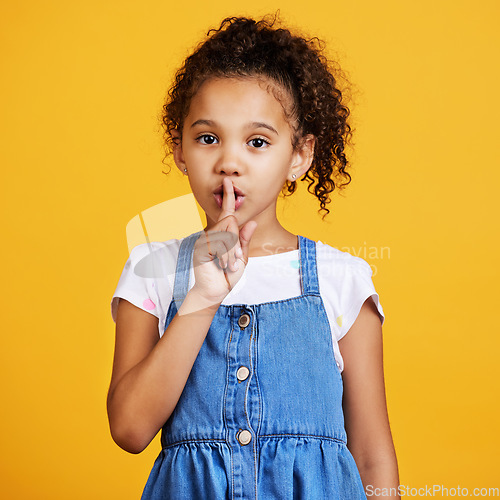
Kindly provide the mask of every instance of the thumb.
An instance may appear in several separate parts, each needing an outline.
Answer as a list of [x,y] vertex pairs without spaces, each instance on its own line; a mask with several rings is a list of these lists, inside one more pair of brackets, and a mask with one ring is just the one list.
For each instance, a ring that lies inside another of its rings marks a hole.
[[241,247],[245,260],[247,260],[249,248],[249,244],[252,237],[258,224],[256,221],[251,220],[246,223],[241,229],[239,233]]

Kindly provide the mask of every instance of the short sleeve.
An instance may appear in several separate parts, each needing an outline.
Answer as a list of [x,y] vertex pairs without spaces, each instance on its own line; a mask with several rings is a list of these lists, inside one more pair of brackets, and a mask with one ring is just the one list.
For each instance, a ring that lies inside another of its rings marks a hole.
[[337,340],[340,340],[347,333],[354,323],[365,301],[371,297],[375,303],[382,325],[383,325],[385,318],[384,312],[374,285],[372,279],[372,270],[369,264],[359,257],[354,257],[352,263],[348,266],[342,288],[342,292],[340,296],[340,313],[336,320],[339,327]]
[[137,307],[157,317],[158,323],[159,335],[162,336],[168,307],[172,298],[173,284],[178,248],[178,240],[171,240],[167,242],[154,242],[141,244],[133,248],[126,262],[111,301],[111,313],[113,321],[116,322],[117,309],[120,298],[125,299]]

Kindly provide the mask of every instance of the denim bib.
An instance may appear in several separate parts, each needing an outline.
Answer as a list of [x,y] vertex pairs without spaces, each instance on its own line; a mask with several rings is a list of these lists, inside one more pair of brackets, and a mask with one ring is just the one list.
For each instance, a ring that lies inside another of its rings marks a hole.
[[[254,305],[243,304],[220,305],[215,315],[176,407],[162,429],[161,441],[162,449],[154,464],[142,496],[142,500],[217,500],[221,499],[284,500],[309,499],[354,500],[366,498],[357,466],[347,447],[342,406],[342,378],[334,357],[330,326],[319,290],[316,261],[316,242],[299,235],[300,274],[301,296]],[[166,329],[187,294],[194,245],[202,231],[189,236],[182,241],[178,257],[174,289],[165,324]]]

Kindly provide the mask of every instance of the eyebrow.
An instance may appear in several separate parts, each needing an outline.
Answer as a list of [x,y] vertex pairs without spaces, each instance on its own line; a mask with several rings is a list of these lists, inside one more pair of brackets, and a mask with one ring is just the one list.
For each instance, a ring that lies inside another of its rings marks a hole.
[[[276,135],[280,135],[279,134],[275,128],[268,124],[264,122],[251,122],[247,124],[246,128],[264,128],[276,134]],[[192,128],[198,125],[215,126],[217,126],[216,122],[215,122],[211,120],[203,119],[199,119],[194,122],[191,126],[191,128]]]

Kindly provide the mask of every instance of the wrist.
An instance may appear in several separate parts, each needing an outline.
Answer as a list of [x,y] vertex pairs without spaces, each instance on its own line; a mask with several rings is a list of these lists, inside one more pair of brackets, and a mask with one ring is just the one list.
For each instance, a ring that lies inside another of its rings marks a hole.
[[215,314],[223,300],[225,297],[211,297],[207,296],[203,293],[194,285],[188,292],[179,310],[180,315],[198,312],[204,312],[210,314]]

